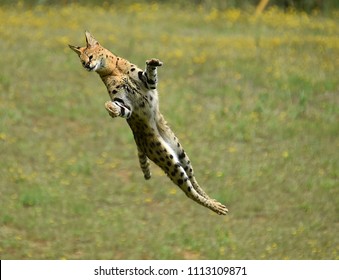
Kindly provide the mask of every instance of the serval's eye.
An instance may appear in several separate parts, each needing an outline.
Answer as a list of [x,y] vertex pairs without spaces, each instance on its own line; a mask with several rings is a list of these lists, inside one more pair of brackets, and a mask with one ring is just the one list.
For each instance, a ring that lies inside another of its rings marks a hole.
[[91,61],[93,57],[93,55],[90,55],[89,58]]

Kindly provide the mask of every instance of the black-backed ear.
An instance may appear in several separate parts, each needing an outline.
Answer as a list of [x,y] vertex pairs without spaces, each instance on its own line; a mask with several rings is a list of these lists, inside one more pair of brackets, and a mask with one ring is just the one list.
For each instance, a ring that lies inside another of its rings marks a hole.
[[92,47],[96,45],[99,45],[99,42],[87,31],[85,31],[86,42],[87,44],[87,48],[90,47]]
[[82,51],[81,47],[69,45],[70,48],[80,56],[80,55],[82,52]]

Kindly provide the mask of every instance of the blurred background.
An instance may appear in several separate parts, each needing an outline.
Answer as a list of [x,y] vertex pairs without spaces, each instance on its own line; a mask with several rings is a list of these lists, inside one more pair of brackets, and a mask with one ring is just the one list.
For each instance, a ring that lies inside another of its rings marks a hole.
[[[339,18],[338,1],[305,0],[221,1],[200,0],[192,1],[14,1],[0,0],[0,51],[2,55],[0,75],[0,259],[338,259],[339,241],[338,137],[339,87]],[[84,71],[77,56],[68,48],[68,44],[85,46],[84,30],[89,30],[103,46],[143,68],[146,60],[155,56],[165,63],[159,70],[159,94],[161,111],[180,140],[192,162],[198,182],[209,195],[226,204],[230,211],[228,217],[221,217],[191,201],[152,163],[152,180],[145,181],[140,170],[132,134],[124,119],[111,119],[103,107],[109,97],[97,74]]]
[[58,5],[79,4],[86,5],[121,4],[121,1],[123,4],[144,3],[142,4],[153,3],[172,4],[184,6],[191,6],[202,5],[205,7],[209,7],[221,9],[234,8],[243,8],[263,6],[267,7],[276,6],[280,8],[293,8],[307,12],[311,12],[315,10],[320,10],[323,12],[329,12],[339,7],[338,1],[334,0],[245,0],[241,1],[231,0],[190,0],[186,1],[182,0],[163,0],[151,1],[143,0],[139,1],[127,0],[122,1],[114,0],[107,1],[103,0],[58,0],[60,1],[52,0],[25,0],[19,1],[5,0],[1,0],[1,4],[11,5],[14,3],[23,3],[30,6],[35,5]]

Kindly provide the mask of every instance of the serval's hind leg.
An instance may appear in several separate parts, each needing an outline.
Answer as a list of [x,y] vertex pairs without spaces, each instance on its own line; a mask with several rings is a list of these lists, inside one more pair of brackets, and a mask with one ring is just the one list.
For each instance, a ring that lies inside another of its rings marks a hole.
[[169,177],[187,196],[196,202],[221,215],[225,215],[228,211],[226,207],[220,203],[216,201],[211,199],[204,193],[200,187],[196,190],[190,180],[189,176],[187,175],[186,171],[180,162],[176,154],[167,143],[160,140],[158,141],[157,150],[155,150],[155,154],[159,154],[159,157],[150,157]]
[[207,199],[211,199],[210,198],[201,187],[200,187],[195,178],[193,168],[190,160],[188,156],[179,142],[177,138],[174,134],[173,132],[168,129],[167,133],[170,135],[168,135],[163,136],[169,139],[173,139],[173,141],[168,141],[169,144],[173,150],[181,165],[184,169],[193,187],[198,193],[200,195]]
[[220,215],[225,215],[228,213],[228,209],[224,205],[217,201],[213,199],[210,199],[202,189],[197,184],[198,188],[194,187],[192,183],[189,179],[187,175],[184,171],[184,169],[181,165],[177,164],[176,167],[178,168],[178,172],[179,174],[183,174],[180,179],[179,179],[173,182],[180,187],[185,193],[187,196],[196,202],[206,207]]
[[194,189],[202,196],[207,199],[211,199],[210,198],[201,187],[200,187],[195,178],[193,169],[192,165],[188,156],[183,149],[181,151],[178,156],[178,158],[188,177]]
[[144,175],[144,178],[147,180],[151,178],[150,164],[148,159],[145,153],[143,152],[138,148],[138,156],[141,169]]

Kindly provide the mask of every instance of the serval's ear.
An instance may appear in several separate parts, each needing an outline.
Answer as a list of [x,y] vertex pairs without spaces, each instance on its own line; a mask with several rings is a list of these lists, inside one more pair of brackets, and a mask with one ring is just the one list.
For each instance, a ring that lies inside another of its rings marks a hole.
[[70,48],[80,56],[82,52],[82,48],[77,46],[69,45]]
[[85,34],[87,46],[87,48],[92,47],[96,45],[99,45],[99,42],[87,31],[86,30]]

